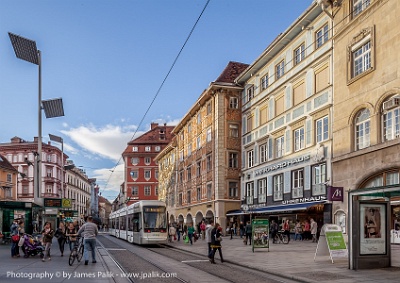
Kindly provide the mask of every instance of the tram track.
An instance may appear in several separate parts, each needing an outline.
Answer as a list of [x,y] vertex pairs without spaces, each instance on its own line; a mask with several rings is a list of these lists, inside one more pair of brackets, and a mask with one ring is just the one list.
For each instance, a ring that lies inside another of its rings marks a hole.
[[[173,278],[161,278],[167,280],[145,281],[148,282],[196,282],[196,277],[205,274],[210,277],[214,278],[213,282],[223,282],[242,283],[243,281],[252,282],[281,283],[289,283],[300,282],[285,278],[232,263],[226,263],[220,264],[217,255],[216,258],[217,264],[211,264],[206,256],[188,252],[165,245],[141,246],[133,245],[120,239],[108,235],[106,236],[100,236],[99,240],[118,264],[120,265],[124,273],[141,272],[149,272],[149,270],[162,273],[176,271],[177,276]],[[138,280],[134,281],[130,278],[132,282],[138,282]]]

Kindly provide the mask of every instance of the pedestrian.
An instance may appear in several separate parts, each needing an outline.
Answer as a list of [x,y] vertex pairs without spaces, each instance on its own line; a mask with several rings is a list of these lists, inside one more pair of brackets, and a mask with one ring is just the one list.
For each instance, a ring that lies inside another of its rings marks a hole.
[[19,235],[19,231],[18,228],[19,228],[18,224],[18,220],[16,219],[14,219],[14,220],[10,227],[10,235],[12,240],[11,249],[11,255],[14,259],[15,258],[19,256],[17,252],[18,245],[19,239],[18,237],[18,241],[15,241],[12,236]]
[[272,242],[275,243],[276,233],[277,235],[278,229],[278,225],[275,220],[272,220],[271,223],[270,230],[271,234]]
[[207,243],[208,247],[208,252],[207,254],[210,258],[211,250],[211,232],[214,228],[214,223],[213,219],[210,219],[209,222],[209,224],[207,224],[205,234],[205,239]]
[[203,220],[200,225],[200,229],[202,238],[202,240],[205,240],[205,235],[206,225],[204,220]]
[[25,242],[24,233],[25,235],[24,220],[20,220],[18,223],[18,230],[20,238],[20,239],[17,245],[16,250],[17,257],[20,257],[19,249],[21,246],[21,249],[25,255],[24,240]]
[[61,256],[63,256],[65,243],[66,241],[65,226],[63,222],[60,222],[58,227],[54,235],[57,239],[59,245],[60,253],[61,251]]
[[222,230],[219,224],[220,223],[216,223],[214,228],[212,229],[211,234],[211,248],[212,248],[210,256],[209,255],[210,261],[213,265],[214,264],[216,263],[214,257],[215,259],[215,254],[218,249],[219,252],[220,258],[222,264],[224,261],[222,253],[222,245],[221,247],[222,235],[221,230]]
[[193,243],[193,237],[195,232],[195,228],[193,227],[193,223],[189,223],[189,225],[187,229],[187,234],[189,238],[189,241],[192,246]]
[[93,219],[92,215],[87,217],[87,222],[79,229],[77,234],[80,236],[82,234],[84,238],[84,251],[85,265],[88,265],[89,257],[89,251],[91,251],[92,259],[92,263],[96,263],[95,249],[96,245],[96,238],[98,234],[98,229],[97,224],[93,223]]
[[245,227],[245,233],[246,237],[244,241],[244,242],[246,246],[249,239],[249,243],[251,246],[252,238],[252,227],[250,221],[247,221],[247,223]]
[[230,240],[232,240],[233,239],[233,235],[234,231],[233,223],[232,222],[229,229],[230,235]]
[[303,233],[303,239],[307,240],[311,239],[311,237],[310,224],[308,220],[305,220],[304,224]]
[[65,233],[68,240],[68,244],[69,244],[70,251],[72,251],[76,243],[77,239],[77,234],[78,230],[77,230],[72,222],[71,221],[68,225]]
[[48,258],[48,260],[51,260],[50,251],[54,234],[54,230],[52,229],[51,224],[50,222],[45,222],[44,228],[43,229],[41,233],[42,233],[42,240],[44,247],[45,245],[44,255],[42,259],[43,262],[46,261],[46,254]]
[[311,233],[312,237],[312,242],[317,242],[317,236],[316,238],[318,227],[317,221],[316,223],[312,217],[310,220]]
[[287,235],[288,239],[288,244],[290,241],[290,226],[289,219],[286,219],[283,224],[282,226],[283,234]]
[[176,229],[177,233],[177,237],[178,239],[176,240],[180,241],[181,235],[182,234],[183,236],[183,223],[181,222],[179,222],[177,226],[177,231]]
[[295,229],[295,236],[294,240],[296,241],[298,237],[300,242],[302,239],[302,232],[303,234],[302,226],[299,220],[296,220]]
[[244,234],[244,223],[241,221],[239,225],[239,230],[240,238],[243,238]]

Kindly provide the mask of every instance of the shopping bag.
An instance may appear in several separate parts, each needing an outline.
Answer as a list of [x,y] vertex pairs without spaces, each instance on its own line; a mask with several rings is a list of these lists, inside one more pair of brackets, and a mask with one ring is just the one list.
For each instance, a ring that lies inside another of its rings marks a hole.
[[185,236],[184,241],[185,243],[189,243],[189,237],[187,236]]

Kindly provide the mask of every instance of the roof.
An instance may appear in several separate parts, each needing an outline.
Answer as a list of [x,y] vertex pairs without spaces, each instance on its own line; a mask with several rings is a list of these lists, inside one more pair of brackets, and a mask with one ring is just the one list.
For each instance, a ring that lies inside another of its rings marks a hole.
[[[154,126],[150,130],[139,137],[133,140],[128,143],[129,145],[138,144],[154,144],[163,143],[168,144],[171,140],[173,136],[173,134],[171,133],[175,126],[168,126],[164,125],[160,125]],[[165,138],[160,138],[162,136]]]
[[17,170],[16,170],[6,158],[2,155],[0,155],[0,168],[2,168],[16,173],[19,171]]
[[215,82],[228,83],[234,83],[234,80],[250,65],[246,64],[237,62],[230,61],[224,70],[220,75]]

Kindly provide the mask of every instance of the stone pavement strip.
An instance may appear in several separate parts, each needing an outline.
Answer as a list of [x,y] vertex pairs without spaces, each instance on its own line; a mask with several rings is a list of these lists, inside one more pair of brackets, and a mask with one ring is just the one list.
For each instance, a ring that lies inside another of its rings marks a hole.
[[[313,283],[317,282],[342,283],[354,283],[361,282],[365,283],[380,282],[400,282],[400,245],[392,245],[392,265],[397,266],[383,269],[361,270],[349,270],[348,258],[333,258],[334,262],[333,264],[329,256],[317,256],[314,260],[317,244],[310,241],[295,241],[291,240],[289,244],[271,244],[269,249],[255,249],[254,254],[250,245],[245,245],[240,237],[234,236],[231,241],[230,236],[225,236],[222,242],[222,249],[225,261],[256,269],[302,282],[308,282]],[[203,255],[207,255],[207,243],[200,239],[192,245],[186,244],[181,240],[180,242],[174,241],[168,245],[176,248],[198,254]],[[218,259],[219,259],[217,254],[216,259],[217,264],[221,264]]]

